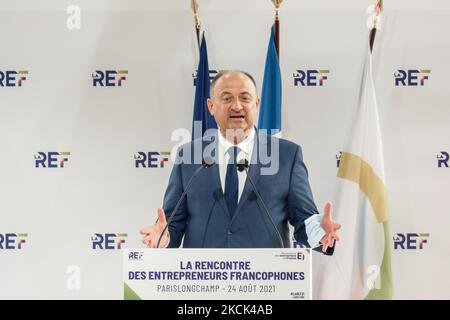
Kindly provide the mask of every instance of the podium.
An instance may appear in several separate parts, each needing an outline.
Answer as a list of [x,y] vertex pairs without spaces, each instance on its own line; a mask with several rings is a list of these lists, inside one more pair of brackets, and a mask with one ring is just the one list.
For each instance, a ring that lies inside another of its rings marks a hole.
[[123,249],[123,272],[124,300],[294,300],[311,299],[311,274],[312,262],[310,249],[302,248],[227,249],[129,249]]

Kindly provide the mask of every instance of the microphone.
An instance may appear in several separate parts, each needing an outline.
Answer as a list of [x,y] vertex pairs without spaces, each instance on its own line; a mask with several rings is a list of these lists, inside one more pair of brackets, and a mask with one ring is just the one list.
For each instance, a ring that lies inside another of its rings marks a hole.
[[274,222],[265,204],[254,183],[252,178],[251,177],[248,173],[249,164],[247,159],[243,159],[242,161],[241,159],[237,165],[237,168],[239,172],[245,171],[248,178],[252,186],[254,192],[262,205],[264,210],[263,210],[269,219],[271,223],[281,245],[281,248],[285,248],[281,235]]
[[204,169],[206,169],[212,167],[215,163],[213,159],[209,157],[206,157],[202,159],[202,164],[194,173],[189,180],[187,185],[185,189],[181,195],[175,207],[169,217],[166,225],[159,237],[156,248],[159,248],[160,243],[163,236],[174,217],[175,213],[179,208],[186,195],[194,181],[197,175]]

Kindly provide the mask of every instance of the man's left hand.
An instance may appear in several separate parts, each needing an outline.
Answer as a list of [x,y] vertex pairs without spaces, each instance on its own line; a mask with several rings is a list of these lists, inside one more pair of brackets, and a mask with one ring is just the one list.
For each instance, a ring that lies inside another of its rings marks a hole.
[[333,247],[335,239],[337,241],[341,240],[337,231],[341,228],[341,225],[333,220],[331,213],[331,202],[327,202],[324,209],[324,214],[321,225],[325,232],[325,234],[321,240],[322,246],[322,251],[325,252],[329,247]]

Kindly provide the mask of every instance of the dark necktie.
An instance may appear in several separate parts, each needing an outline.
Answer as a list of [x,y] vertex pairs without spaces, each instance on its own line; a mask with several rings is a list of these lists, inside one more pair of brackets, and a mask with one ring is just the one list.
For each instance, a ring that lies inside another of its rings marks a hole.
[[229,148],[228,152],[230,156],[229,161],[227,165],[227,169],[225,181],[225,192],[224,194],[230,214],[233,216],[237,206],[238,202],[238,186],[237,163],[237,156],[239,152],[239,147],[233,147]]

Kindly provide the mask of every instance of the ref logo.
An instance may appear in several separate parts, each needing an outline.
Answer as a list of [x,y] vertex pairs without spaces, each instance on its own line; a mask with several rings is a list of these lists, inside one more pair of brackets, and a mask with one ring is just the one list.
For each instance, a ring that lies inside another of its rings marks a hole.
[[26,243],[25,237],[26,239],[29,235],[26,233],[0,233],[0,250],[21,250],[24,243]]
[[425,82],[425,80],[428,80],[431,72],[432,71],[428,69],[424,69],[420,70],[415,69],[405,70],[399,69],[394,73],[395,85],[396,86],[424,86]]
[[126,237],[127,237],[127,233],[96,233],[91,237],[92,245],[92,249],[95,250],[97,249],[102,250],[110,250],[121,249],[123,244],[125,243],[125,239],[122,239]]
[[431,235],[428,233],[398,233],[393,237],[394,249],[395,250],[399,249],[408,250],[423,249],[424,244],[427,243],[427,238]]
[[66,162],[67,162],[71,153],[69,152],[38,152],[38,153],[34,155],[35,163],[35,167],[38,168],[64,168],[65,161]]
[[337,153],[335,157],[336,157],[336,164],[337,168],[339,168],[340,162],[342,156],[342,152],[340,150],[339,153]]
[[158,152],[154,151],[146,152],[139,151],[134,155],[135,165],[136,168],[164,168],[165,164],[169,159],[170,155],[170,152],[166,152],[164,151]]
[[437,155],[438,163],[438,168],[445,167],[449,167],[448,163],[449,161],[449,153],[445,151],[441,151],[440,154]]
[[296,240],[295,239],[293,236],[292,241],[292,246],[290,247],[295,248],[307,248],[306,246]]
[[144,260],[143,259],[143,256],[144,252],[137,252],[131,251],[133,252],[129,252],[128,255],[129,260],[140,261]]
[[126,80],[126,75],[128,74],[128,70],[97,70],[92,74],[93,82],[93,86],[96,87],[98,86],[105,87],[103,86],[110,87],[122,86],[122,82]]
[[27,79],[25,75],[29,75],[27,70],[20,70],[16,71],[12,70],[8,70],[4,71],[0,70],[0,87],[22,87],[22,83]]
[[[218,71],[216,70],[209,70],[209,78],[211,82],[216,75],[217,75]],[[192,74],[193,82],[193,86],[196,86],[197,82],[197,80],[198,70],[197,70],[193,73]]]
[[299,69],[293,74],[294,80],[294,86],[323,86],[324,81],[327,80],[330,73],[330,70],[303,70]]

